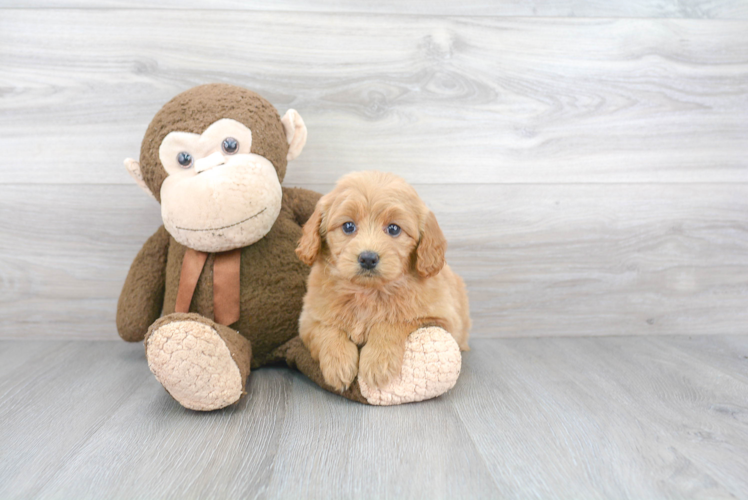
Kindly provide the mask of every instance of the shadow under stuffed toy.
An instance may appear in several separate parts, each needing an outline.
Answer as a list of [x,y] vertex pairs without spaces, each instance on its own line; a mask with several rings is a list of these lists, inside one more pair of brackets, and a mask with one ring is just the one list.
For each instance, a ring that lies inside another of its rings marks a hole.
[[[294,253],[304,225],[321,195],[305,189],[281,187],[288,161],[298,156],[306,142],[307,130],[298,112],[290,109],[282,118],[270,103],[252,91],[226,84],[210,84],[193,88],[175,97],[156,114],[143,137],[139,162],[128,158],[124,163],[138,185],[160,202],[163,224],[146,242],[131,266],[118,303],[117,328],[122,339],[132,342],[144,341],[149,368],[171,396],[186,408],[205,411],[219,409],[237,402],[244,393],[250,369],[281,363],[297,368],[321,387],[355,401],[371,404],[398,404],[436,397],[451,388],[459,375],[460,355],[458,346],[444,330],[426,335],[415,331],[409,338],[402,373],[409,369],[407,384],[397,379],[384,388],[373,388],[363,395],[357,380],[341,394],[325,383],[320,368],[298,336],[299,320],[309,269]],[[421,370],[442,374],[436,386],[407,364],[414,358]]]

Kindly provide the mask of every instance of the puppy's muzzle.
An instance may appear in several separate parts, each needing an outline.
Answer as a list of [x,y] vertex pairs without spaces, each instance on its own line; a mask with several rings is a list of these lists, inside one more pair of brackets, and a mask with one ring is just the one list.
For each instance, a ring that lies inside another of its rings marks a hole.
[[358,259],[360,267],[366,270],[373,270],[377,265],[379,261],[379,256],[377,253],[370,251],[364,251],[359,254]]

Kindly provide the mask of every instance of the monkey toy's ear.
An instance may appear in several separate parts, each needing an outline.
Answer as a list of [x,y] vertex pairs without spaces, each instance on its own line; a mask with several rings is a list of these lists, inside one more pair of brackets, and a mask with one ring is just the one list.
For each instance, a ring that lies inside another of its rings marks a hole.
[[139,187],[145,191],[148,195],[154,199],[156,199],[155,197],[146,184],[143,178],[139,163],[139,162],[131,158],[124,159],[124,164],[127,170],[133,178]]
[[293,109],[289,109],[285,114],[281,120],[284,127],[289,148],[286,160],[290,161],[299,156],[306,142],[307,136],[307,130],[302,118],[297,111]]

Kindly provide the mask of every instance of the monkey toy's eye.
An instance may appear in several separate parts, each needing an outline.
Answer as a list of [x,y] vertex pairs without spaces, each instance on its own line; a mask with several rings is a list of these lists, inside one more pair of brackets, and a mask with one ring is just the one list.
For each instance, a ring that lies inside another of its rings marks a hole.
[[177,156],[177,160],[180,165],[184,168],[186,169],[190,167],[192,165],[193,161],[193,157],[187,152],[180,152]]
[[222,144],[222,148],[225,153],[230,155],[234,154],[238,151],[239,143],[235,138],[231,137],[227,137]]
[[395,237],[399,236],[401,232],[401,228],[398,225],[394,224],[389,224],[387,227],[386,231],[390,236]]
[[343,224],[342,227],[343,232],[348,235],[353,234],[356,230],[356,226],[352,221],[351,223],[350,221]]

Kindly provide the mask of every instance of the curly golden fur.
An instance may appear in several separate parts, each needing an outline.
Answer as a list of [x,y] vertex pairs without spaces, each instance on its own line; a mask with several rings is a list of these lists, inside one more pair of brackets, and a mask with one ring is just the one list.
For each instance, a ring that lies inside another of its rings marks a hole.
[[[300,320],[300,336],[315,360],[319,361],[325,382],[339,390],[344,390],[359,376],[370,386],[384,387],[400,373],[406,340],[409,334],[422,326],[433,325],[440,326],[452,334],[462,350],[467,350],[470,325],[468,301],[464,283],[445,263],[446,240],[433,214],[410,185],[396,175],[379,172],[357,172],[343,177],[332,191],[320,199],[312,215],[303,228],[303,234],[296,251],[300,259],[312,267]],[[375,254],[378,260],[372,269],[367,269],[360,259],[363,253]],[[387,230],[394,223],[400,230]]]

